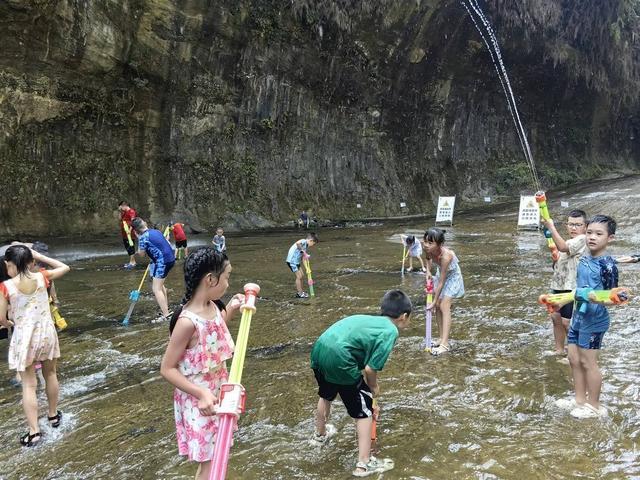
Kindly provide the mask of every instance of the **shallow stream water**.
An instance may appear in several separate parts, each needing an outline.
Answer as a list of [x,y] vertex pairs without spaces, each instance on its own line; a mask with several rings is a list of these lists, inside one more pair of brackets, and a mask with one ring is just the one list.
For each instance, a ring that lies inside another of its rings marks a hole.
[[[447,229],[447,243],[459,256],[467,293],[453,308],[452,353],[436,358],[421,351],[424,328],[423,274],[399,275],[402,249],[397,235],[408,232],[420,235],[432,220],[320,229],[320,243],[311,250],[317,297],[303,301],[294,298],[293,277],[283,262],[288,248],[302,233],[297,231],[238,235],[227,238],[233,270],[229,296],[251,280],[263,287],[251,329],[243,379],[247,392],[247,412],[242,416],[230,460],[228,479],[348,479],[356,457],[355,426],[338,400],[331,417],[339,432],[322,449],[310,445],[317,394],[308,359],[312,343],[327,326],[350,314],[375,311],[385,290],[401,287],[411,296],[415,306],[411,327],[403,332],[380,378],[382,413],[378,428],[377,456],[394,458],[397,467],[380,479],[459,479],[640,478],[640,457],[636,445],[640,431],[640,328],[637,323],[638,301],[612,309],[612,326],[606,336],[600,362],[605,377],[602,399],[610,414],[603,420],[576,420],[553,406],[553,400],[570,395],[570,368],[545,354],[553,345],[550,323],[535,298],[546,290],[551,276],[551,259],[540,233],[516,231],[516,204],[456,216],[454,226]],[[128,307],[128,292],[136,288],[144,270],[122,271],[125,259],[116,236],[107,243],[50,241],[51,254],[69,262],[73,271],[56,283],[69,328],[60,335],[62,356],[59,368],[64,423],[57,431],[45,426],[44,391],[40,391],[44,441],[35,449],[21,449],[17,439],[25,430],[20,391],[9,385],[5,340],[0,346],[0,479],[192,479],[196,467],[177,456],[171,388],[159,375],[159,363],[167,342],[167,323],[151,324],[158,311],[147,284],[128,328],[119,325]],[[550,195],[550,212],[561,220],[560,199],[592,213],[612,214],[619,221],[619,232],[610,250],[614,254],[635,253],[640,240],[640,185],[637,178],[600,183],[572,193],[558,192]],[[168,277],[169,296],[175,304],[183,294],[181,264]],[[620,284],[638,290],[640,267],[621,265]],[[190,236],[190,244],[205,243],[209,237]],[[235,337],[238,317],[230,325]]]

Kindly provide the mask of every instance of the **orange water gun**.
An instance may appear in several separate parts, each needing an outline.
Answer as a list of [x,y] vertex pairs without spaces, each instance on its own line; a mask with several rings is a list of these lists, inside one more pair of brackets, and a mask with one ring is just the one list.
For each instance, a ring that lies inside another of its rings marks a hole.
[[546,307],[550,313],[556,312],[566,304],[576,301],[580,303],[580,311],[584,312],[586,308],[586,304],[591,302],[602,303],[611,303],[616,305],[620,305],[628,302],[631,297],[631,292],[628,288],[622,287],[617,287],[609,290],[596,290],[589,288],[579,288],[570,292],[554,294],[544,294],[539,297],[538,302]]

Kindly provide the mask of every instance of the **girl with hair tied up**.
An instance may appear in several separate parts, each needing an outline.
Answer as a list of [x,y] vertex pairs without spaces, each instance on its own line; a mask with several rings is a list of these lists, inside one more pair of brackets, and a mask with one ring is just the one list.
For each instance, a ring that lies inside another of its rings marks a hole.
[[423,242],[427,257],[428,270],[427,275],[431,277],[431,267],[434,262],[436,266],[434,301],[427,309],[435,308],[440,337],[439,343],[432,344],[431,355],[440,355],[450,352],[449,337],[452,320],[451,311],[453,300],[464,296],[465,292],[463,279],[458,260],[454,251],[444,246],[445,240],[445,230],[433,227],[427,230],[424,235]]
[[[57,409],[59,388],[56,370],[56,361],[60,356],[58,338],[49,307],[49,298],[47,290],[49,282],[62,276],[69,271],[69,267],[63,263],[40,254],[23,245],[13,245],[6,250],[4,258],[9,279],[0,284],[0,324],[6,327],[14,326],[9,352],[9,367],[20,373],[22,381],[23,407],[29,428],[28,432],[20,438],[20,444],[28,447],[36,445],[42,437],[38,422],[38,403],[36,394],[37,382],[35,363],[41,362],[43,375],[45,380],[48,405],[48,420],[51,427],[56,428],[60,426],[62,415]],[[31,271],[37,262],[51,266],[52,270]],[[7,319],[9,304],[11,306],[12,322]]]
[[185,293],[181,305],[173,314],[170,324],[170,339],[161,366],[161,375],[176,388],[174,394],[174,408],[179,454],[199,463],[196,480],[208,480],[214,448],[214,441],[218,426],[215,408],[218,402],[219,388],[228,378],[225,361],[233,356],[234,344],[226,324],[244,302],[244,294],[235,294],[227,306],[220,300],[229,286],[229,278],[232,268],[225,254],[216,252],[211,246],[193,251],[186,259],[184,265]]

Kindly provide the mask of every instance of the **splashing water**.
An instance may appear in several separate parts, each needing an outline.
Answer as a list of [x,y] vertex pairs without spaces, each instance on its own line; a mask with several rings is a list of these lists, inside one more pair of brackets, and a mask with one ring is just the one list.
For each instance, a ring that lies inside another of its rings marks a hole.
[[[537,190],[541,190],[541,186],[524,127],[523,127],[508,75],[502,59],[501,51],[495,34],[491,25],[476,0],[462,0],[461,3],[467,11],[476,29],[479,33],[488,50],[495,68],[507,101],[508,106],[518,135],[523,152],[532,176],[533,181]],[[474,15],[475,14],[484,28],[484,32]],[[490,42],[486,39],[489,38]]]

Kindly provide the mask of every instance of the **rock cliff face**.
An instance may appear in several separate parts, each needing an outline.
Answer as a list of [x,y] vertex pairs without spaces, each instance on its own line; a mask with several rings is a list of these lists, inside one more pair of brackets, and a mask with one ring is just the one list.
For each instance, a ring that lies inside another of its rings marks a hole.
[[[81,229],[94,232],[115,229],[113,211],[120,199],[127,199],[154,222],[176,218],[205,228],[237,216],[280,222],[306,207],[323,217],[398,214],[400,200],[409,204],[408,214],[433,210],[434,195],[456,193],[464,198],[533,189],[507,105],[486,49],[461,2],[432,0],[252,0],[6,0],[0,4],[0,97],[1,233],[62,234]],[[638,168],[640,123],[638,116],[640,30],[634,1],[562,0],[489,0],[484,7],[496,30],[544,187]]]

